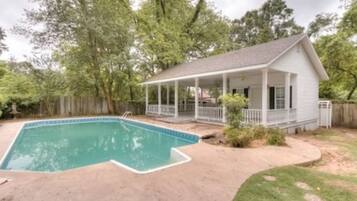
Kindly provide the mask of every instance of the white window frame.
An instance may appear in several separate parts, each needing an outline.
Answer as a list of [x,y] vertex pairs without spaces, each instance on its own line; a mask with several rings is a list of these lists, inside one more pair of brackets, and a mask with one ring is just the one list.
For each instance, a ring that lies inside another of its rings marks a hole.
[[[274,110],[278,110],[285,109],[285,97],[286,99],[285,90],[285,86],[277,85],[279,86],[274,86],[274,92],[275,90],[274,94],[275,98],[274,96],[274,103],[275,101],[274,108],[275,106]],[[278,95],[277,91],[279,91],[276,89],[282,90],[282,93],[283,97],[277,97],[277,93]],[[278,109],[278,101],[282,101],[283,104],[281,108],[280,106]]]

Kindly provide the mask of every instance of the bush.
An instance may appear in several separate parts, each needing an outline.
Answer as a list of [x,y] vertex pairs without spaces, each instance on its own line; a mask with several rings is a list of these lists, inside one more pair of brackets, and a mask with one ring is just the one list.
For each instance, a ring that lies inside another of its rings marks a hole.
[[252,131],[250,128],[243,128],[239,129],[233,128],[228,128],[226,129],[225,129],[224,133],[226,137],[227,142],[232,146],[235,147],[245,147],[249,145],[253,138]]
[[225,128],[224,133],[227,143],[234,147],[246,147],[254,140],[262,139],[266,140],[266,144],[273,145],[282,146],[280,145],[285,145],[285,136],[280,129],[276,128],[267,128],[260,126],[257,127],[256,127],[238,128],[240,129],[230,127],[230,128]]
[[252,128],[254,137],[254,139],[262,139],[266,138],[267,133],[267,129],[265,127],[261,126],[257,126]]
[[237,94],[228,94],[219,98],[221,99],[223,103],[227,110],[227,116],[228,124],[233,128],[237,128],[237,129],[241,128],[241,124],[243,116],[242,113],[242,109],[246,106],[248,101],[244,96]]
[[268,128],[267,131],[267,144],[272,145],[278,145],[280,146],[285,144],[285,136],[280,129],[276,128]]

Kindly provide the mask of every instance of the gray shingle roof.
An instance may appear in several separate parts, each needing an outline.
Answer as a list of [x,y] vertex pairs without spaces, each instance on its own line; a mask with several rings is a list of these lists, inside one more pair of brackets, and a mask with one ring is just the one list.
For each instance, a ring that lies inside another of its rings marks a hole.
[[293,36],[253,46],[222,54],[200,59],[187,63],[180,64],[169,69],[161,72],[148,79],[147,82],[181,77],[185,76],[211,72],[228,70],[264,64],[267,64],[277,57],[287,49],[300,40],[306,35],[304,34],[299,34]]

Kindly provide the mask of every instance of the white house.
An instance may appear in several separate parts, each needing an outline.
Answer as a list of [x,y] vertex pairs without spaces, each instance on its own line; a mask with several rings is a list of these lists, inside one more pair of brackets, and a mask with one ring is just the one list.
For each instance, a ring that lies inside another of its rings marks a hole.
[[[249,107],[243,110],[245,123],[258,124],[269,126],[294,127],[303,127],[307,129],[317,128],[318,108],[319,80],[328,80],[328,76],[319,59],[308,37],[304,34],[300,34],[277,40],[198,60],[188,63],[181,64],[159,73],[143,83],[146,87],[146,114],[169,116],[179,118],[188,117],[197,120],[226,122],[225,113],[225,108],[219,105],[206,105],[199,102],[200,91],[211,87],[219,83],[223,95],[227,93],[243,93],[249,100]],[[194,100],[191,104],[184,100],[179,100],[179,87],[194,91]],[[157,91],[157,101],[149,104],[149,97],[148,88],[154,86]],[[174,96],[167,93],[173,88]]]

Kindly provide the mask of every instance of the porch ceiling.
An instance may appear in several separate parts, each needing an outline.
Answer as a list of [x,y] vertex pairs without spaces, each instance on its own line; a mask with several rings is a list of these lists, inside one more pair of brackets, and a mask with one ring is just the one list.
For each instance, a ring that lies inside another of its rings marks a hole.
[[[213,86],[222,87],[223,85],[222,74],[217,74],[219,75],[214,75],[202,77],[199,77],[199,87],[206,88],[212,87]],[[256,69],[258,70],[250,70],[239,72],[234,72],[227,74],[227,78],[229,79],[234,78],[247,77],[252,76],[261,75],[261,69]],[[189,78],[191,79],[187,79],[179,80],[179,86],[192,86],[192,88],[195,84],[195,78]],[[163,86],[167,86],[165,85],[174,86],[174,81],[170,81],[168,82],[161,82],[162,87]],[[279,71],[274,69],[268,69],[269,74],[270,73],[278,73],[276,72],[284,73],[283,71]],[[157,83],[153,84],[151,85],[157,85]]]

